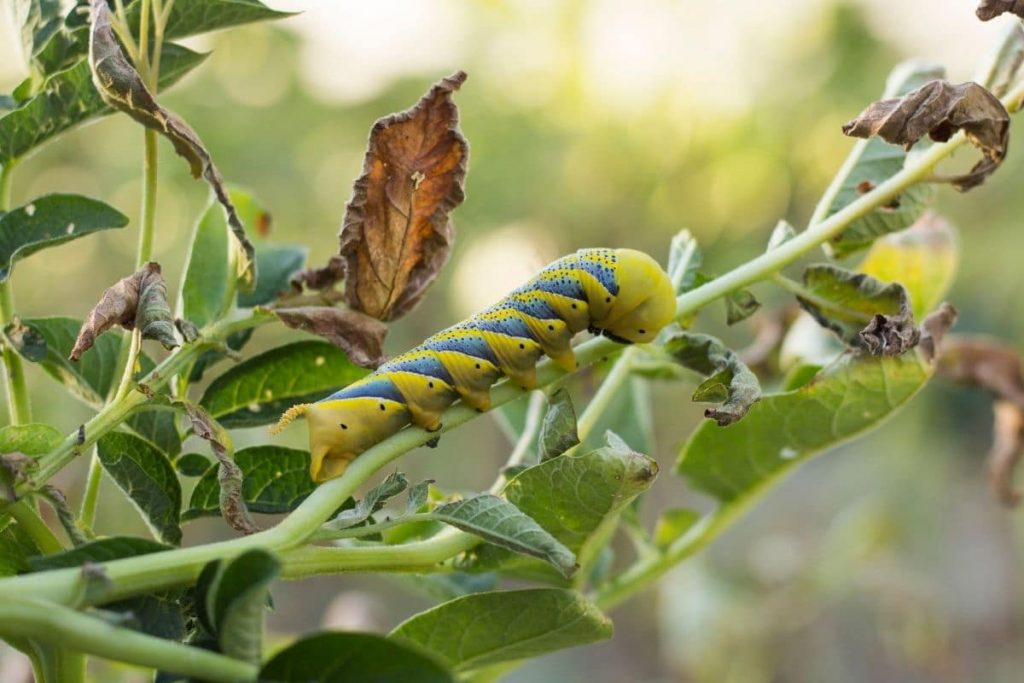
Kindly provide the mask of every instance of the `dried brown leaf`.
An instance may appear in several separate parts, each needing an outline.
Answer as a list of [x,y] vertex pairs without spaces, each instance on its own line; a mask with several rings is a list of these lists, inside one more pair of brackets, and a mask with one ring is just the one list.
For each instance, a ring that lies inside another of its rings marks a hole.
[[351,361],[359,366],[374,369],[384,361],[383,343],[388,327],[377,320],[357,311],[325,306],[305,306],[293,308],[280,308],[272,310],[284,324],[294,329],[299,329],[322,337],[345,351]]
[[983,21],[988,21],[1006,12],[1010,12],[1024,18],[1024,1],[1020,0],[980,0],[979,5],[976,11],[976,15]]
[[247,535],[255,533],[260,530],[252,518],[245,503],[242,490],[243,472],[233,460],[232,453],[233,449],[230,437],[221,425],[217,422],[201,407],[190,401],[179,401],[179,405],[183,407],[190,420],[193,431],[197,436],[209,442],[213,453],[219,462],[218,479],[220,490],[219,504],[222,516],[233,529]]
[[993,443],[987,459],[987,463],[989,480],[993,493],[1001,503],[1008,507],[1015,507],[1021,502],[1022,494],[1014,486],[1014,472],[1024,456],[1024,409],[1011,401],[996,401],[993,406],[994,412]]
[[301,293],[305,287],[315,290],[325,290],[344,280],[345,274],[345,261],[341,256],[337,255],[331,257],[326,266],[319,268],[312,268],[304,270],[292,277],[291,284],[294,290]]
[[346,300],[350,307],[385,321],[397,319],[412,309],[438,274],[449,255],[454,233],[447,215],[464,200],[463,182],[467,171],[468,144],[458,128],[458,110],[451,97],[467,78],[461,71],[435,84],[413,108],[378,120],[371,130],[362,174],[355,182],[340,234],[340,252],[346,263]]
[[122,279],[106,290],[100,300],[84,321],[70,355],[71,361],[77,361],[85,351],[91,348],[98,336],[115,325],[120,325],[126,329],[140,329],[144,339],[155,339],[169,349],[177,346],[174,320],[167,301],[166,283],[163,278],[159,264],[150,261],[133,274]]
[[843,126],[844,134],[855,137],[869,138],[877,135],[889,143],[901,145],[908,149],[925,136],[937,141],[947,141],[957,130],[963,130],[971,143],[982,152],[982,158],[968,173],[948,179],[961,192],[979,185],[1001,164],[1007,151],[1009,135],[1009,114],[998,98],[980,85],[971,82],[955,85],[943,80],[933,80],[903,97],[884,100],[871,104],[856,118]]
[[994,406],[993,443],[987,459],[990,484],[995,496],[1005,505],[1012,507],[1020,503],[1021,495],[1013,486],[1014,471],[1024,456],[1024,375],[1019,354],[1014,348],[994,340],[974,337],[958,337],[949,340],[942,350],[937,368],[938,374],[955,381],[984,388],[995,395]]
[[958,316],[958,310],[952,305],[944,301],[934,312],[925,317],[921,325],[920,349],[926,360],[932,364],[940,354],[942,343],[946,334],[954,325]]
[[124,53],[113,31],[110,13],[106,0],[91,0],[91,22],[89,60],[94,84],[102,97],[110,106],[125,113],[146,127],[157,131],[170,140],[176,152],[189,162],[193,178],[203,177],[209,184],[222,207],[241,253],[239,260],[239,277],[244,289],[249,290],[255,285],[255,249],[246,234],[245,229],[229,196],[223,179],[198,135],[182,120],[164,108],[158,103]]
[[940,375],[954,381],[981,387],[994,394],[997,399],[1014,403],[1024,409],[1024,376],[1019,355],[1014,348],[992,339],[966,336],[956,336],[947,340],[939,356],[937,371]]

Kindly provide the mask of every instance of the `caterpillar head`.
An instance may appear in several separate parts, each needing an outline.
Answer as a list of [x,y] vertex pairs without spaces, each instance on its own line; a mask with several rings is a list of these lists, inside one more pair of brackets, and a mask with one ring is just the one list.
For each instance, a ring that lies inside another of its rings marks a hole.
[[658,263],[648,254],[630,249],[618,249],[617,254],[616,274],[619,290],[603,320],[595,321],[595,325],[612,337],[629,343],[640,343],[653,341],[658,332],[674,319],[676,307],[675,293],[671,280]]
[[310,472],[312,479],[318,484],[337,477],[344,473],[351,461],[381,440],[383,436],[396,432],[409,422],[409,413],[405,406],[392,400],[369,397],[361,397],[342,400],[327,399],[310,405],[306,413],[309,429],[311,459]]

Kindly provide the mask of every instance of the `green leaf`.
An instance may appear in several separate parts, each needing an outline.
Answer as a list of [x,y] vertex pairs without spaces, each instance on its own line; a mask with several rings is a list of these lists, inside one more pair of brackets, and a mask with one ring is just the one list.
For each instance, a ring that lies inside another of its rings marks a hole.
[[253,292],[239,292],[237,303],[239,307],[248,308],[271,303],[282,293],[289,291],[291,276],[303,268],[309,250],[303,246],[275,246],[257,241],[256,261],[257,265],[257,280]]
[[[917,334],[906,289],[899,283],[884,283],[866,273],[855,273],[830,264],[818,264],[807,267],[803,277],[803,292],[797,295],[798,303],[822,326],[835,332],[845,344],[874,350],[872,330],[868,326],[880,315],[893,325],[895,344],[892,351],[882,355],[898,355],[917,343]],[[898,348],[901,340],[896,337],[901,337],[905,348]]]
[[[908,154],[901,147],[873,138],[856,144],[825,199],[829,205],[821,219],[826,219],[902,170]],[[933,200],[936,192],[934,185],[929,183],[919,183],[907,189],[896,201],[874,210],[855,222],[827,244],[826,250],[833,258],[841,258],[867,247],[880,236],[906,228],[916,221]],[[890,75],[883,98],[890,98],[905,95],[925,83],[944,76],[944,68],[913,61],[897,67]]]
[[761,398],[761,390],[757,378],[735,354],[714,337],[698,333],[678,332],[665,341],[665,349],[678,363],[707,377],[694,391],[693,400],[699,402],[720,402],[720,406],[705,410],[705,416],[714,420],[720,426],[730,425],[742,419],[753,405]]
[[9,278],[15,262],[47,247],[58,245],[98,231],[124,227],[128,221],[127,217],[103,202],[78,195],[62,194],[53,194],[37,198],[30,203],[0,216],[0,282],[5,282]]
[[[77,63],[62,71],[55,73],[44,82],[39,92],[16,108],[0,115],[0,164],[9,164],[23,157],[40,145],[59,134],[90,119],[112,113],[112,109],[104,102],[92,83],[90,69],[83,50]],[[207,57],[179,45],[165,44],[162,51],[160,81],[161,90],[168,88],[201,63]],[[87,44],[87,32],[83,32]]]
[[[214,463],[207,457],[199,453],[192,452],[181,455],[174,460],[175,469],[184,476],[193,477],[200,477],[209,470],[214,467]],[[189,519],[189,510],[183,513],[183,519]],[[216,471],[212,472],[214,484],[216,482]],[[219,514],[219,509],[210,513]],[[193,501],[195,496],[193,491]],[[190,501],[190,508],[192,504]]]
[[1021,68],[1024,64],[1024,27],[1019,20],[1006,23],[1002,39],[995,47],[980,67],[973,80],[987,89],[997,97],[1002,98],[1020,80]]
[[797,232],[795,228],[786,220],[779,220],[772,232],[765,251],[772,251],[791,239],[796,236]]
[[[39,362],[45,371],[75,395],[90,405],[100,405],[110,390],[117,370],[120,342],[116,335],[105,335],[97,338],[93,347],[84,353],[78,362],[68,360],[82,321],[66,317],[49,317],[47,318],[26,319],[21,322],[45,341],[45,355]],[[26,356],[27,361],[33,359]]]
[[696,286],[699,277],[698,270],[703,262],[703,257],[696,240],[689,231],[684,229],[677,233],[671,240],[667,271],[677,293],[688,291]]
[[63,440],[63,435],[55,428],[50,425],[39,423],[20,425],[8,425],[0,428],[0,454],[20,452],[26,455],[40,455],[48,452],[58,447]]
[[557,568],[562,575],[568,578],[576,570],[576,558],[574,554],[541,526],[513,504],[490,494],[482,494],[471,498],[444,504],[433,509],[429,515],[433,518],[478,536],[495,545],[511,551],[544,560]]
[[[257,0],[175,0],[167,19],[164,37],[171,40],[245,24],[288,17],[294,13],[273,10]],[[126,8],[128,26],[138,27],[141,3],[137,0]]]
[[177,427],[176,414],[173,410],[163,407],[141,409],[134,413],[126,420],[126,424],[137,434],[143,437],[166,455],[173,458],[181,452],[182,440]]
[[262,549],[254,549],[245,552],[223,565],[213,580],[206,597],[206,611],[213,625],[222,652],[230,656],[253,663],[259,663],[261,658],[264,613],[268,603],[270,585],[280,574],[280,563],[274,556]]
[[[187,263],[179,297],[178,316],[187,319],[201,329],[224,316],[231,308],[235,298],[236,282],[233,246],[224,213],[216,199],[212,199],[207,205],[194,229]],[[243,193],[231,189],[230,196],[235,203],[241,197],[249,197]]]
[[15,27],[19,30],[24,57],[29,61],[48,40],[62,25],[61,5],[60,0],[10,0],[10,8]]
[[576,554],[581,567],[588,568],[615,527],[620,512],[631,500],[651,486],[658,471],[657,463],[646,456],[626,449],[609,445],[581,455],[562,456],[529,468],[512,479],[505,488],[504,494],[513,504],[536,521],[559,541]]
[[28,563],[32,571],[44,571],[82,566],[87,561],[96,564],[136,556],[171,550],[175,547],[143,538],[123,536],[115,536],[92,541],[67,551],[48,555],[40,555],[30,558]]
[[41,552],[29,533],[25,531],[22,525],[12,520],[8,520],[6,524],[0,520],[0,577],[12,576],[32,570],[28,560]]
[[795,391],[767,396],[754,405],[743,420],[723,430],[708,422],[699,426],[682,449],[676,469],[692,486],[713,496],[723,503],[739,501],[753,494],[810,457],[867,431],[895,412],[923,387],[931,373],[915,352],[898,358],[880,358],[846,355],[808,384]]
[[[309,474],[310,457],[308,452],[284,447],[266,445],[242,449],[234,454],[234,462],[242,471],[242,496],[247,507],[253,512],[268,514],[278,514],[293,511],[316,487]],[[201,472],[202,476],[193,490],[188,508],[182,515],[183,521],[220,514],[220,487],[217,468],[206,458],[198,454],[190,454],[196,458],[196,472],[199,458],[205,462],[205,469]],[[175,464],[181,469],[182,456]]]
[[951,285],[957,269],[959,259],[958,240],[954,227],[941,216],[928,212],[912,226],[906,230],[883,237],[875,242],[861,264],[859,269],[883,281],[900,282],[910,299],[914,318],[922,319],[938,306]]
[[392,682],[413,683],[455,683],[455,678],[432,658],[421,652],[375,634],[328,632],[305,637],[277,654],[261,668],[258,678],[262,683],[387,683]]
[[302,341],[273,349],[233,367],[212,382],[199,403],[226,427],[232,428],[257,426],[272,423],[289,407],[297,403],[319,400],[337,389],[365,376],[369,371],[352,364],[344,353],[329,343],[318,341]]
[[577,418],[569,392],[562,387],[548,398],[549,405],[540,427],[539,446],[541,460],[546,460],[560,455],[580,443],[577,428]]
[[126,433],[110,432],[97,441],[99,459],[104,467],[119,486],[138,508],[155,534],[164,541],[177,545],[181,540],[180,517],[181,495],[180,484],[168,459],[146,440]]
[[576,592],[558,589],[533,589],[501,592],[477,593],[458,598],[416,615],[399,625],[390,635],[393,640],[413,645],[440,658],[445,664],[460,671],[468,670],[495,663],[535,657],[562,649],[609,639],[613,631],[612,623],[599,609]]

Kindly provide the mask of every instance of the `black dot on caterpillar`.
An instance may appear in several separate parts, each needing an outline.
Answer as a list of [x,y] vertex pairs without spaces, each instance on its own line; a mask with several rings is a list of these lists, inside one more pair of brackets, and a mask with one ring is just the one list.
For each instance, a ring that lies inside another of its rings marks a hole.
[[[650,256],[633,250],[592,249],[563,257],[490,309],[501,314],[480,314],[429,338],[413,352],[400,355],[371,374],[316,403],[295,405],[285,412],[274,431],[282,429],[301,414],[308,417],[311,458],[310,474],[317,483],[342,475],[349,463],[370,447],[411,424],[432,430],[440,429],[443,410],[457,399],[480,413],[491,407],[489,385],[505,376],[527,390],[537,384],[531,365],[537,361],[536,347],[567,373],[579,368],[574,355],[562,334],[543,339],[537,330],[556,331],[556,321],[551,321],[552,313],[573,335],[586,329],[620,343],[646,342],[648,330],[655,333],[673,320],[676,306],[674,288],[666,273]],[[568,305],[574,311],[583,306],[584,313],[563,317],[565,298],[576,299]],[[545,310],[544,320],[528,312],[539,306]],[[455,391],[435,391],[438,379]],[[410,374],[429,378],[426,382],[409,380]],[[437,445],[437,436],[427,444]]]

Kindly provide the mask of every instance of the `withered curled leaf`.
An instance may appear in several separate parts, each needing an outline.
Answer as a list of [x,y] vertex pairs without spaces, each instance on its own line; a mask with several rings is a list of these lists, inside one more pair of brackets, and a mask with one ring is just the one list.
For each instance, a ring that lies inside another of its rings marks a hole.
[[921,325],[920,350],[927,362],[932,363],[940,356],[945,336],[955,323],[958,316],[958,310],[952,305],[944,301],[934,312],[926,316]]
[[374,369],[384,361],[383,341],[387,331],[386,325],[371,317],[355,310],[325,306],[305,306],[292,308],[274,308],[273,313],[288,327],[301,330],[323,337],[346,352],[352,362],[362,367]]
[[302,292],[304,287],[315,290],[325,290],[344,280],[345,274],[345,261],[340,255],[333,255],[325,266],[318,268],[310,268],[295,274],[290,281],[292,288],[297,292]]
[[993,441],[987,460],[990,485],[994,494],[1000,502],[1009,507],[1016,507],[1020,502],[1023,494],[1015,488],[1013,481],[1016,468],[1024,456],[1024,409],[1010,401],[996,401],[993,405],[994,416]]
[[120,325],[126,329],[140,329],[143,338],[157,340],[167,349],[178,347],[174,319],[167,301],[166,283],[163,278],[159,264],[150,261],[133,274],[122,279],[106,290],[100,300],[84,321],[70,355],[71,360],[76,361],[95,343],[95,338],[115,325]]
[[958,382],[981,387],[995,396],[994,406],[993,443],[987,459],[989,482],[995,496],[1007,507],[1017,506],[1022,496],[1014,487],[1013,480],[1016,467],[1024,457],[1024,376],[1019,355],[1014,348],[994,340],[975,337],[954,337],[947,341],[939,357],[937,371],[940,375]]
[[814,264],[805,269],[803,279],[804,291],[797,295],[798,302],[820,325],[835,332],[843,342],[851,346],[865,349],[874,356],[899,356],[918,344],[919,338],[906,290],[899,283],[884,283],[866,274],[849,271],[830,264]]
[[963,130],[969,140],[982,154],[982,159],[966,173],[949,179],[950,183],[959,190],[964,191],[980,185],[1002,162],[1006,154],[1009,138],[1009,115],[1002,103],[990,92],[976,83],[971,82],[955,85],[943,80],[933,80],[902,97],[878,101],[870,105],[856,118],[842,126],[843,134],[863,138],[878,136],[889,143],[901,145],[908,149],[925,136],[940,142],[948,140],[956,131]]
[[740,360],[738,355],[726,347],[716,338],[699,333],[677,332],[666,341],[665,350],[681,365],[708,377],[695,390],[693,400],[699,402],[718,402],[722,405],[705,410],[705,416],[714,420],[721,426],[730,425],[744,417],[752,405],[761,399],[761,389],[756,375]]
[[218,201],[222,206],[240,252],[238,261],[239,277],[244,290],[250,291],[255,283],[255,250],[248,238],[241,220],[229,197],[223,179],[199,137],[185,122],[164,108],[158,103],[124,53],[115,35],[111,22],[110,10],[106,0],[91,0],[91,20],[89,60],[94,84],[104,101],[112,107],[127,114],[144,126],[157,131],[169,140],[178,154],[189,162],[193,178],[203,177],[210,185]]
[[174,403],[184,409],[190,421],[194,433],[199,437],[209,442],[213,453],[219,462],[218,481],[220,489],[219,504],[223,518],[233,529],[247,535],[255,533],[260,530],[252,518],[245,503],[242,489],[243,477],[242,471],[234,461],[232,453],[233,449],[231,440],[225,429],[217,422],[201,407],[190,401],[181,401]]
[[988,21],[1006,12],[1010,12],[1024,18],[1024,0],[980,0],[979,5],[976,11],[976,15],[983,21]]
[[355,181],[340,233],[340,252],[346,263],[346,301],[350,307],[385,321],[397,319],[413,308],[439,273],[450,253],[454,232],[448,214],[464,200],[463,182],[467,171],[468,144],[458,128],[458,110],[451,97],[467,78],[461,71],[436,83],[413,108],[378,120],[371,130],[362,175]]

